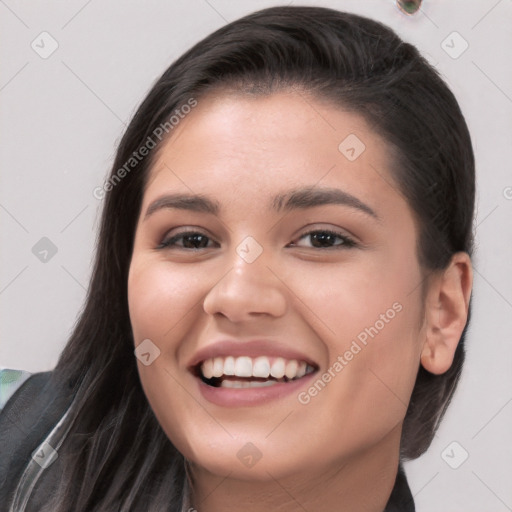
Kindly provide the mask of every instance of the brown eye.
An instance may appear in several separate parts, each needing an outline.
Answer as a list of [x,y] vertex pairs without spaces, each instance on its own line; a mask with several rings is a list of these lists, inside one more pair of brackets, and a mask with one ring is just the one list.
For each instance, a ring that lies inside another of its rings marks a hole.
[[182,249],[187,249],[196,250],[200,249],[207,248],[210,238],[202,233],[198,232],[183,232],[166,239],[157,247],[160,249],[174,247]]
[[[314,230],[303,234],[299,239],[299,241],[309,236],[311,243],[308,247],[324,249],[337,248],[348,248],[356,246],[356,242],[346,235],[329,230]],[[300,244],[294,243],[296,247]]]

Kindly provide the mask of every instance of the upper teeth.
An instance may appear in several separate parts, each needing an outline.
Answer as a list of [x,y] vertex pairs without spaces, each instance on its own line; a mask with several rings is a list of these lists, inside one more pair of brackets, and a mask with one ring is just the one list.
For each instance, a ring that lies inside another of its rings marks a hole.
[[266,356],[261,356],[254,358],[246,356],[236,357],[228,356],[211,358],[204,361],[201,366],[201,371],[204,377],[208,379],[215,377],[230,376],[268,378],[271,376],[277,379],[281,379],[285,376],[289,379],[300,378],[313,369],[306,362],[293,359],[289,360],[279,357],[272,360]]

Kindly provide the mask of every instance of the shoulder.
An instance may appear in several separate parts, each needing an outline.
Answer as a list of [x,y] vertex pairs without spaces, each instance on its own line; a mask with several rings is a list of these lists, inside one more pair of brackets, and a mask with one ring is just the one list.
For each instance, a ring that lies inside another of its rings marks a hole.
[[53,371],[33,373],[25,372],[21,375],[6,372],[2,369],[2,385],[6,380],[5,403],[0,413],[0,503],[9,502],[25,468],[32,458],[32,454],[56,425],[72,401],[73,395],[72,386]]
[[415,506],[413,497],[407,481],[406,475],[402,464],[400,461],[394,487],[384,512],[415,512]]
[[17,390],[32,374],[28,371],[5,368],[0,368],[0,412],[10,398]]

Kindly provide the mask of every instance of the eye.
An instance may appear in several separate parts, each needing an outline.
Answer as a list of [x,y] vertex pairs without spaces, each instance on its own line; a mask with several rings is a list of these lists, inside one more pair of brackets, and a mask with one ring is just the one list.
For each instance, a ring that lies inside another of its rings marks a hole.
[[157,249],[161,249],[175,247],[182,249],[187,249],[196,250],[208,248],[208,242],[211,241],[209,237],[201,232],[191,231],[179,233],[163,240],[157,248]]
[[308,237],[310,238],[310,245],[301,245],[297,243],[292,243],[292,246],[317,248],[322,249],[328,249],[332,248],[337,249],[345,249],[357,246],[355,241],[347,235],[330,230],[322,229],[318,230],[312,230],[302,234],[298,240],[304,239]]
[[[350,237],[346,235],[332,230],[321,229],[319,230],[311,230],[301,235],[298,240],[309,238],[311,243],[305,245],[294,242],[289,245],[299,247],[307,247],[321,249],[345,249],[357,246],[355,241]],[[212,247],[216,243],[209,237],[203,233],[196,231],[186,231],[174,235],[163,240],[156,248],[161,249],[176,247],[175,248],[191,250],[198,250]]]

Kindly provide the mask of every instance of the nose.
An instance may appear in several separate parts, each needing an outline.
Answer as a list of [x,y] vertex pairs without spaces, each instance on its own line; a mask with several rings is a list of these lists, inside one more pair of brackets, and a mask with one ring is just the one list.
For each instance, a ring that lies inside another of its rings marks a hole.
[[272,317],[278,317],[283,316],[287,308],[286,287],[273,270],[268,265],[268,259],[261,255],[253,262],[247,262],[235,252],[229,269],[211,288],[204,298],[203,308],[206,313],[213,316],[220,315],[235,323],[259,319],[263,316]]

